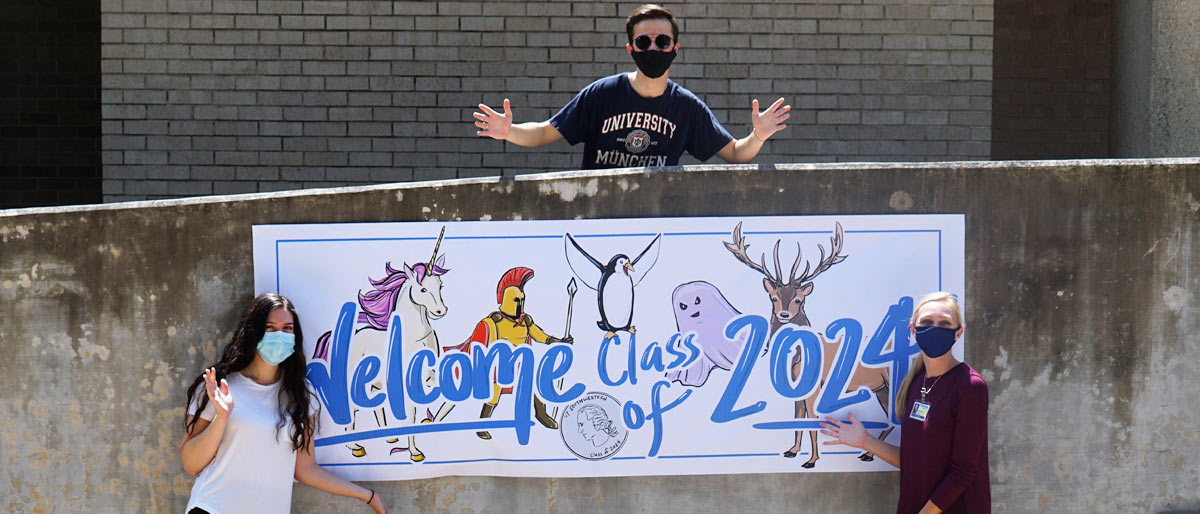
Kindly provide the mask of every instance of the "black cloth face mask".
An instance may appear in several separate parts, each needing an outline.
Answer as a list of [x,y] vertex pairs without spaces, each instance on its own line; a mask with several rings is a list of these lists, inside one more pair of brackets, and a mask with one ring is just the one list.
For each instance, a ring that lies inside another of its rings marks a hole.
[[670,51],[648,51],[632,52],[633,59],[637,67],[643,74],[649,78],[654,79],[661,77],[669,68],[677,53],[674,49]]

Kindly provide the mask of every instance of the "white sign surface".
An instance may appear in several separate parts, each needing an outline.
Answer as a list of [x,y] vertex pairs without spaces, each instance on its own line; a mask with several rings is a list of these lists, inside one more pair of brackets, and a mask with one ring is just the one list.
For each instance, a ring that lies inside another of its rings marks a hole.
[[[316,460],[331,470],[354,480],[393,480],[454,475],[563,477],[891,470],[881,459],[863,460],[854,448],[823,445],[815,430],[818,417],[856,415],[873,435],[898,443],[900,415],[892,413],[893,395],[918,350],[907,328],[914,300],[933,290],[964,294],[964,219],[962,215],[873,215],[279,225],[254,226],[255,289],[290,297],[301,316],[309,378],[322,403]],[[963,342],[952,350],[961,359]]]

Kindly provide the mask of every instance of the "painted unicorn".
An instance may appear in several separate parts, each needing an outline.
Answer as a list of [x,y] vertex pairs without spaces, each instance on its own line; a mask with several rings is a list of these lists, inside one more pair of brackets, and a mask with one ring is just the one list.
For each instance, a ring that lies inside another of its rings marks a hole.
[[[356,321],[361,326],[355,330],[356,334],[365,330],[387,332],[392,316],[399,315],[401,321],[403,353],[410,356],[422,349],[430,349],[439,359],[442,353],[437,334],[429,322],[446,316],[447,308],[442,298],[442,276],[449,271],[444,265],[445,257],[436,255],[443,236],[439,236],[433,255],[428,263],[418,263],[410,267],[406,262],[399,270],[392,268],[389,261],[385,265],[386,277],[377,280],[367,277],[374,289],[357,295],[360,311]],[[357,337],[351,353],[360,359],[368,355],[387,357],[389,350],[387,337]],[[422,413],[418,407],[410,407],[406,413],[393,413],[394,417],[412,424],[442,420],[454,406],[444,402],[438,405],[436,412],[428,410]],[[391,454],[407,451],[412,461],[419,462],[426,458],[416,444],[416,436],[409,435],[406,446],[392,447]],[[328,360],[328,349],[331,332],[326,332],[318,340],[312,357]],[[377,427],[388,427],[388,416],[385,405],[372,409]],[[436,385],[435,369],[426,369],[423,380],[428,388]],[[359,444],[347,445],[355,457],[366,456],[366,449]],[[385,390],[383,378],[367,385],[372,392]],[[352,423],[346,430],[355,430],[358,408],[352,412]],[[387,443],[398,443],[398,439],[392,438]]]

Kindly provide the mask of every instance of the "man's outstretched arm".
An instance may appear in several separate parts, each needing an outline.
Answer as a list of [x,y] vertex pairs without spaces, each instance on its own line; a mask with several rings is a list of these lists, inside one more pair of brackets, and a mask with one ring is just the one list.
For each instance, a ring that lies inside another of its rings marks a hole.
[[790,105],[783,105],[784,99],[779,97],[766,111],[759,113],[759,103],[757,99],[752,101],[752,120],[753,130],[749,135],[741,139],[732,141],[717,152],[718,156],[728,162],[738,164],[748,163],[756,157],[767,139],[780,130],[787,128],[783,122],[789,118]]
[[510,142],[525,147],[539,147],[563,139],[561,133],[551,125],[549,121],[514,124],[509,99],[504,99],[503,104],[503,113],[498,113],[484,104],[479,104],[479,109],[484,112],[475,112],[474,117],[478,136],[487,137]]

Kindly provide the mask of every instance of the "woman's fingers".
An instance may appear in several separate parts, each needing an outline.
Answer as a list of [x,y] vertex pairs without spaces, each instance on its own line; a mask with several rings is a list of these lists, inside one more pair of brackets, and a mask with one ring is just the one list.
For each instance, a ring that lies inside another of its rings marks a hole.
[[834,440],[824,442],[825,445],[842,444],[840,433],[844,425],[838,420],[829,416],[826,416],[824,421],[819,424],[823,429],[819,431],[822,434],[833,439]]

